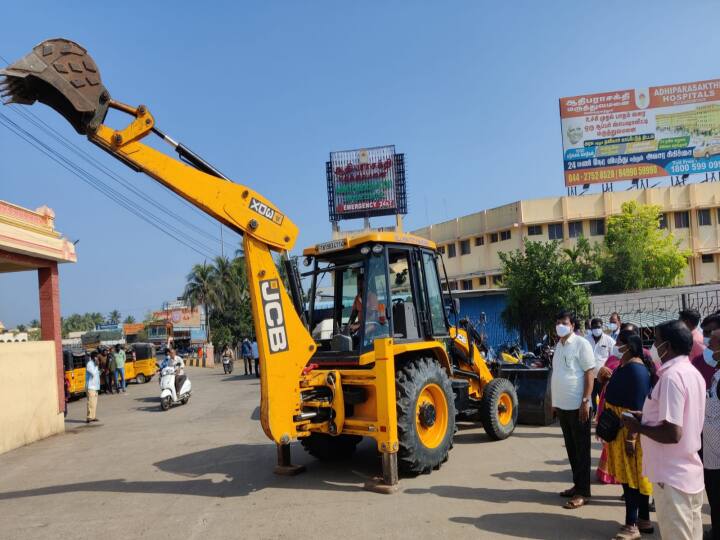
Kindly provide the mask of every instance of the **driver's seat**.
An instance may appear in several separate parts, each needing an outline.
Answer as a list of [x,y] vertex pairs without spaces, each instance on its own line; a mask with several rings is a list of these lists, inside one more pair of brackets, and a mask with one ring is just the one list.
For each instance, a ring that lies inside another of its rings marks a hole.
[[394,337],[402,339],[417,339],[420,337],[414,305],[414,303],[400,300],[393,303],[392,313],[394,329]]

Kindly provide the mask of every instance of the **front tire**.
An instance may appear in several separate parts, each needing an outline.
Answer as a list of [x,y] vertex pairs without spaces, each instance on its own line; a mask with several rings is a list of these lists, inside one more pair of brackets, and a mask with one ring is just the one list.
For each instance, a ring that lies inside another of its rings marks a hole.
[[147,383],[145,375],[143,373],[139,373],[136,377],[136,383],[140,384],[144,384],[146,381]]
[[171,405],[171,397],[169,396],[165,396],[167,397],[161,398],[161,400],[160,405],[162,410],[165,411],[169,410],[169,409]]
[[306,451],[314,457],[322,461],[337,461],[349,459],[355,451],[357,445],[362,440],[362,436],[350,435],[341,435],[333,436],[328,434],[313,432],[307,437],[301,438],[301,444]]
[[413,474],[428,473],[447,460],[455,431],[455,419],[456,413],[452,386],[448,375],[434,358],[416,358],[407,362],[396,372],[397,422],[399,443],[398,466],[403,472]]
[[511,435],[515,428],[518,414],[518,400],[515,388],[508,379],[500,378],[495,378],[486,385],[483,394],[480,413],[480,419],[486,432],[491,439],[496,440],[505,439]]

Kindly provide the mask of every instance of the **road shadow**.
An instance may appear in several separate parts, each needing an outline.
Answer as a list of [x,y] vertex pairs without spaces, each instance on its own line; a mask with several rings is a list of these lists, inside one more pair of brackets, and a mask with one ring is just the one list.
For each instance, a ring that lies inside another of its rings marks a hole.
[[562,433],[556,432],[550,432],[544,431],[540,432],[534,431],[530,432],[524,431],[517,431],[516,429],[510,437],[519,438],[535,439],[540,438],[558,438],[562,439],[563,437]]
[[568,470],[553,471],[549,470],[535,470],[531,471],[510,471],[495,473],[490,475],[504,481],[515,480],[527,482],[539,482],[543,483],[566,482],[571,481],[571,472]]
[[252,412],[250,418],[252,420],[260,421],[260,417],[261,411],[259,406],[257,406]]
[[162,410],[158,402],[157,404],[150,406],[139,407],[135,408],[136,411],[147,412],[153,412],[151,413],[160,412],[167,412]]
[[[308,490],[325,490],[343,492],[356,492],[361,490],[365,480],[379,473],[380,461],[374,445],[361,444],[352,462],[352,470],[346,462],[320,463],[304,453],[299,444],[292,444],[293,462],[307,466],[309,472],[293,477],[279,476],[272,473],[276,462],[276,448],[274,444],[235,444],[191,453],[154,463],[155,467],[164,472],[179,476],[182,480],[133,481],[122,478],[116,478],[49,486],[32,489],[11,491],[0,493],[0,500],[82,492],[132,493],[186,495],[223,498],[244,496],[256,491],[269,488]],[[211,474],[214,478],[203,478]]]
[[136,398],[133,400],[140,402],[148,403],[152,402],[156,402],[159,403],[160,399],[159,397],[144,397],[140,398]]
[[222,373],[218,375],[225,377],[220,380],[223,382],[233,381],[244,380],[250,379],[252,377],[249,375],[236,375],[226,376],[226,374]]
[[569,538],[581,540],[588,539],[609,538],[618,531],[619,523],[615,520],[603,520],[568,514],[518,512],[503,514],[486,514],[475,518],[471,517],[453,517],[449,520],[454,523],[473,525],[481,532],[479,537],[485,537],[484,533],[493,533],[530,539],[545,540],[553,539],[562,540]]
[[493,442],[489,437],[484,431],[472,433],[468,432],[457,432],[453,438],[453,442],[459,444],[473,444]]

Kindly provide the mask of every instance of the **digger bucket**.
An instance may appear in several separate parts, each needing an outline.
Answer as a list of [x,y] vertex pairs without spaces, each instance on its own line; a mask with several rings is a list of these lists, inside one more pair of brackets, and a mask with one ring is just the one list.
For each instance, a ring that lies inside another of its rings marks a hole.
[[85,49],[70,40],[58,38],[45,41],[39,44],[26,56],[4,69],[0,70],[0,76],[4,76],[4,80],[0,80],[0,97],[4,98],[4,104],[16,103],[30,105],[38,101],[47,105],[65,117],[78,133],[83,134],[94,131],[103,121],[107,113],[110,95],[102,84],[99,71],[95,63]]

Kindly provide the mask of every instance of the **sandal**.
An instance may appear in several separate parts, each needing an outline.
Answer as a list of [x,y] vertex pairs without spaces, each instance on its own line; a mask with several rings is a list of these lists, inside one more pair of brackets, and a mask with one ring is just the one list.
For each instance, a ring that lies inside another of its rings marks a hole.
[[569,498],[574,496],[576,494],[576,490],[575,487],[573,487],[563,491],[559,494],[560,496]]
[[618,533],[613,537],[613,540],[641,540],[641,534],[637,527],[630,525],[623,525],[620,529]]
[[563,508],[568,509],[577,509],[583,506],[588,503],[588,498],[580,495],[575,494],[574,496],[563,505]]

